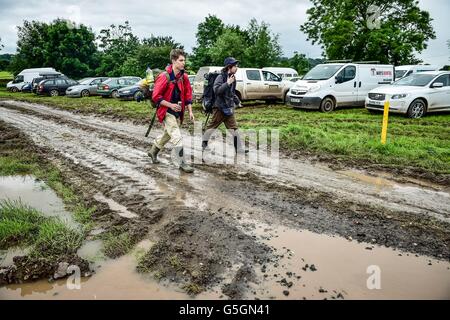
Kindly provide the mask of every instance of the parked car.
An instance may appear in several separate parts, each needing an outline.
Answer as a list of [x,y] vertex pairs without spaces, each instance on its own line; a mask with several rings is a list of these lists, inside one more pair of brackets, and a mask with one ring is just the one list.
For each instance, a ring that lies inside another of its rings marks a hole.
[[32,92],[36,94],[37,94],[38,85],[42,80],[49,79],[61,78],[68,79],[64,74],[57,72],[49,71],[44,72],[40,73],[39,77],[33,78],[31,82],[32,86]]
[[328,63],[317,65],[306,74],[303,79],[296,82],[287,95],[287,103],[295,108],[315,109],[325,112],[330,112],[339,106],[364,106],[367,93],[371,90],[383,84],[391,84],[394,76],[394,67],[391,65],[357,63]]
[[295,83],[296,82],[299,80],[302,80],[303,77],[301,76],[298,76],[290,78],[286,78],[284,79]]
[[138,84],[133,85],[122,88],[118,90],[118,95],[120,99],[133,99],[138,102],[142,100],[144,96],[143,93]]
[[35,78],[39,77],[42,73],[49,72],[56,72],[56,70],[52,68],[33,68],[31,69],[25,69],[23,70],[18,74],[16,76],[13,80],[7,83],[7,88],[9,91],[16,92],[21,91],[23,86],[27,83],[33,82],[32,81],[32,79]]
[[21,87],[23,88],[21,89],[22,93],[31,93],[32,91],[32,85],[31,83],[27,83]]
[[110,78],[106,77],[94,77],[92,78],[87,78],[81,79],[77,85],[69,87],[66,91],[66,95],[69,97],[87,97],[93,95],[98,95],[98,85]]
[[440,69],[436,66],[428,65],[402,65],[404,66],[399,66],[395,67],[395,79],[396,81],[415,73],[427,71],[437,71]]
[[112,97],[117,98],[119,97],[118,90],[127,86],[133,85],[142,80],[140,77],[130,77],[126,77],[114,78],[110,78],[100,84],[98,84],[98,88],[97,90],[98,94],[105,98],[108,97]]
[[48,95],[53,96],[64,95],[68,87],[78,84],[78,82],[74,80],[67,78],[62,78],[60,77],[58,78],[42,80],[39,84],[37,90],[37,94],[40,95]]
[[196,75],[190,75],[188,76],[191,87],[193,87],[194,83],[194,82]]
[[429,71],[427,72],[415,73],[396,82],[389,86],[385,86],[374,89],[369,92],[365,102],[365,107],[370,111],[379,111],[384,110],[384,105],[386,101],[390,101],[389,112],[400,113],[406,114],[410,118],[420,118],[428,112],[450,111],[450,71]]

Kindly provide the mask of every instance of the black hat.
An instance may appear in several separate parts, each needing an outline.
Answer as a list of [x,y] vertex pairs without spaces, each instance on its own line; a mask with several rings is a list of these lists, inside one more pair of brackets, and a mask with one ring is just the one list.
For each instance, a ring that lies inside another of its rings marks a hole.
[[224,61],[224,66],[226,67],[230,65],[234,65],[239,63],[239,61],[232,57],[227,57]]

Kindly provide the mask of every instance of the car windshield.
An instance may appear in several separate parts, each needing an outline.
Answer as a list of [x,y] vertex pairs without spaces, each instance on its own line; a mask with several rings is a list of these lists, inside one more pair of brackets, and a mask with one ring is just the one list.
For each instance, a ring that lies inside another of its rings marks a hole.
[[407,70],[395,70],[395,78],[398,79],[402,78],[405,74],[406,74]]
[[332,77],[343,65],[344,64],[341,64],[337,65],[318,65],[316,66],[307,73],[303,78],[303,80],[326,80]]
[[420,86],[422,87],[427,85],[435,76],[436,75],[424,74],[418,74],[416,73],[404,78],[397,81],[393,83],[393,85],[412,86]]

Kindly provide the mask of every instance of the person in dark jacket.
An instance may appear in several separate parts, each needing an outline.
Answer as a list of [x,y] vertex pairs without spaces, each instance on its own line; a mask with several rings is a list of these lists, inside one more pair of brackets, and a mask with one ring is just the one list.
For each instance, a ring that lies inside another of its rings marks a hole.
[[243,147],[238,130],[238,126],[235,117],[234,112],[235,106],[241,106],[241,102],[236,94],[236,80],[235,75],[237,71],[239,61],[232,57],[229,57],[224,60],[224,67],[220,75],[216,77],[213,87],[214,93],[216,97],[214,104],[212,118],[211,122],[207,126],[202,141],[202,150],[207,148],[209,139],[216,128],[217,129],[223,122],[226,128],[232,132],[234,140],[234,145],[236,153],[247,152],[249,151],[243,148]]

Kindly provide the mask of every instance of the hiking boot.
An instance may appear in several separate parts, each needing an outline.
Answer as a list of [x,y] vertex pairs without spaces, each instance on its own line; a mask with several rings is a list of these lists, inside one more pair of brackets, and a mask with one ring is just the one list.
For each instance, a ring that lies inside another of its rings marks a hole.
[[246,154],[250,151],[248,149],[243,147],[242,145],[243,145],[239,135],[237,133],[234,137],[234,146],[236,154]]
[[189,165],[183,161],[180,165],[179,169],[186,173],[192,173],[194,172],[194,168]]
[[187,164],[184,159],[184,154],[183,147],[175,147],[172,152],[173,161],[175,161],[181,171],[188,173],[192,173],[194,172],[194,168]]
[[157,158],[158,152],[159,154],[160,149],[158,148],[153,144],[149,152],[148,151],[148,156],[151,158],[153,163],[156,164],[160,163],[160,162]]

